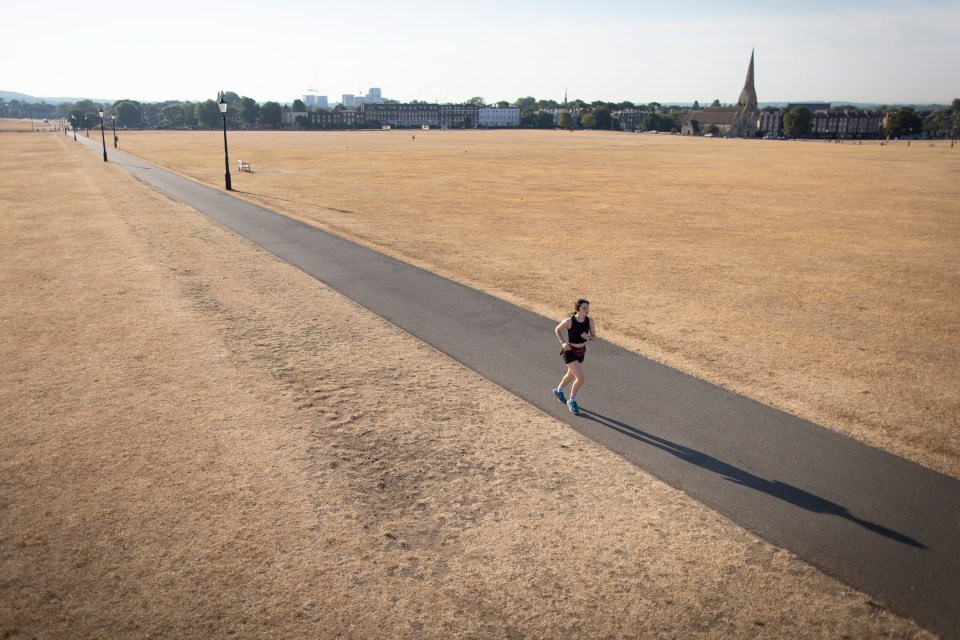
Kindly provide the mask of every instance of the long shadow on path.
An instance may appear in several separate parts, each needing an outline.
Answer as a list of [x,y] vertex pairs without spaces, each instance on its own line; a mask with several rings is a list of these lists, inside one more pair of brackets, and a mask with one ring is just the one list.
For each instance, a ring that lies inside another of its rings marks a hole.
[[616,431],[644,444],[655,447],[670,454],[683,461],[721,476],[726,480],[768,495],[808,511],[843,518],[866,529],[896,542],[920,549],[927,549],[925,545],[910,537],[875,523],[856,517],[847,508],[789,484],[764,479],[709,455],[643,431],[635,427],[586,409],[581,409],[581,417],[591,420],[602,426]]

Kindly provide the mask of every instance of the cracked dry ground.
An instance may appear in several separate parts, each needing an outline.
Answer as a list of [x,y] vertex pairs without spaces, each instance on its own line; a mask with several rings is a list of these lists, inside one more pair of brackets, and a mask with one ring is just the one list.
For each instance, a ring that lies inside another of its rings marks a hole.
[[61,136],[3,135],[0,290],[0,638],[421,638],[926,637],[923,631],[785,552],[768,545],[315,281],[188,208],[155,192]]

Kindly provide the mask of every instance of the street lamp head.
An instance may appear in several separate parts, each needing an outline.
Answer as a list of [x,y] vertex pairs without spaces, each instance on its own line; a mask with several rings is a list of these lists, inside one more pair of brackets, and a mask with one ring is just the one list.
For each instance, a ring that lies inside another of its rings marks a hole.
[[225,114],[227,110],[227,103],[224,97],[222,95],[221,97],[218,106],[222,114]]
[[99,110],[99,114],[100,118],[103,118],[104,114],[104,113],[102,106]]

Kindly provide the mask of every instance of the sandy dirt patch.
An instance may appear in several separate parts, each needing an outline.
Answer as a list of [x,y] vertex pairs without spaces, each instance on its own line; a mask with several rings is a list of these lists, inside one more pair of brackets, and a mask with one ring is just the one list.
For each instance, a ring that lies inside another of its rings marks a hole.
[[[672,136],[524,131],[415,132],[384,132],[310,133],[230,132],[231,158],[251,162],[254,173],[232,172],[234,188],[244,197],[551,317],[561,318],[580,294],[589,298],[603,337],[668,365],[960,478],[960,329],[956,300],[960,299],[960,149],[943,142],[879,144],[686,139]],[[123,136],[122,148],[208,184],[223,188],[222,132],[138,132]]]
[[0,136],[0,493],[0,638],[453,638],[928,637],[925,633],[836,581],[743,530],[185,206],[162,196],[61,135],[4,134]]

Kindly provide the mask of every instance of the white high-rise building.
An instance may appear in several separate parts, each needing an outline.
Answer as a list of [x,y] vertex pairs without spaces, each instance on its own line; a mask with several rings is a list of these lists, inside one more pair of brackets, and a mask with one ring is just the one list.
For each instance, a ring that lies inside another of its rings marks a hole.
[[329,108],[327,96],[322,96],[314,94],[308,94],[303,96],[303,102],[308,108],[317,107],[325,109]]

